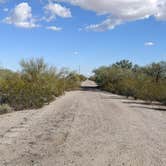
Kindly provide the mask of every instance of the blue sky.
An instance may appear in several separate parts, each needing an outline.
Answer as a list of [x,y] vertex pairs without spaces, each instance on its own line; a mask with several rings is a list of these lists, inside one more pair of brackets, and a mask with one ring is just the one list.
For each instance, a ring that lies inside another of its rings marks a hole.
[[[131,3],[131,0],[126,0],[124,4],[118,3],[114,0],[111,2],[108,0],[103,1],[99,0],[92,0],[92,3],[86,0],[77,0],[77,4],[75,0],[44,1],[38,0],[34,1],[26,0],[22,1],[12,0],[5,1],[0,0],[0,52],[0,66],[16,70],[19,69],[19,61],[24,58],[27,59],[33,57],[43,57],[47,63],[57,66],[59,68],[64,67],[68,67],[74,70],[78,70],[78,66],[81,65],[81,72],[85,74],[89,73],[95,68],[99,66],[112,64],[112,63],[122,59],[128,59],[138,64],[142,65],[159,61],[166,60],[166,17],[165,13],[166,9],[165,0],[142,0]],[[134,11],[136,6],[140,10]],[[125,5],[129,7],[124,9]],[[159,7],[158,3],[161,3]]]

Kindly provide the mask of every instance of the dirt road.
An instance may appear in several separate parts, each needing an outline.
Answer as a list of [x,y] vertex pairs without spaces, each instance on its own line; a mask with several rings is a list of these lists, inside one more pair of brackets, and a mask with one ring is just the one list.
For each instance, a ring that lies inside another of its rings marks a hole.
[[[128,100],[122,97],[108,93],[95,90],[89,88],[84,90],[69,92],[59,98],[54,102],[42,109],[18,112],[13,113],[0,116],[0,166],[166,166],[166,111],[162,108],[158,109],[158,106],[152,106],[143,104],[139,101]],[[88,80],[84,85],[92,85]]]

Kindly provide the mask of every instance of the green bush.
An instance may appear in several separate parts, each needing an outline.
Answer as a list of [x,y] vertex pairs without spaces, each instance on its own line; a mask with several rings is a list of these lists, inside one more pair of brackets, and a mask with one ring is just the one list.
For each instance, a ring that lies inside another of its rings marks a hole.
[[166,62],[153,63],[153,64],[144,67],[140,67],[137,65],[132,65],[132,63],[126,60],[122,60],[122,61],[116,63],[108,67],[101,67],[95,70],[94,69],[94,74],[93,78],[98,84],[103,89],[111,92],[129,97],[130,96],[135,98],[136,100],[137,98],[151,102],[152,101],[158,101],[164,104],[166,104]]
[[3,114],[12,112],[12,110],[10,106],[6,104],[2,104],[1,106],[0,104],[0,114]]
[[159,85],[156,86],[155,91],[155,100],[160,102],[166,105],[166,81],[164,82],[160,82]]
[[71,90],[76,88],[79,87],[80,83],[80,78],[78,74],[76,73],[67,71],[58,73],[56,69],[54,67],[50,67],[45,63],[43,59],[39,58],[41,59],[31,59],[27,61],[24,60],[20,62],[21,67],[21,71],[16,73],[11,73],[4,76],[3,77],[0,81],[0,102],[2,103],[6,103],[8,104],[16,110],[26,109],[33,108],[39,108],[46,104],[55,99],[55,97],[59,96],[63,94],[65,90]]
[[80,83],[81,81],[79,75],[77,75],[77,74],[73,72],[71,73],[65,78],[66,86],[65,85],[66,90],[71,90],[76,89],[80,87]]

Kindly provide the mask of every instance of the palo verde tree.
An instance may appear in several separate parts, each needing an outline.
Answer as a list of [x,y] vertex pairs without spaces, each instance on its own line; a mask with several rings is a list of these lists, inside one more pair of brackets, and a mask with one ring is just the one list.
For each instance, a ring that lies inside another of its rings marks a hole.
[[20,62],[21,68],[22,69],[18,72],[5,72],[8,74],[4,74],[3,79],[1,76],[0,83],[0,101],[4,104],[8,104],[16,110],[26,109],[33,108],[39,108],[53,100],[58,96],[64,93],[65,90],[71,90],[79,86],[80,82],[79,76],[75,73],[71,72],[67,70],[64,75],[64,72],[58,72],[55,67],[47,65],[41,57],[37,59],[23,60]]
[[97,69],[93,71],[94,73],[93,79],[99,84],[102,89],[107,90],[111,92],[127,96],[127,97],[131,96],[135,98],[136,99],[138,98],[149,101],[159,101],[165,104],[166,102],[166,62],[153,63],[149,65],[142,67],[138,65],[133,65],[130,61],[126,60],[122,60],[122,61],[116,63],[109,66],[104,66]]

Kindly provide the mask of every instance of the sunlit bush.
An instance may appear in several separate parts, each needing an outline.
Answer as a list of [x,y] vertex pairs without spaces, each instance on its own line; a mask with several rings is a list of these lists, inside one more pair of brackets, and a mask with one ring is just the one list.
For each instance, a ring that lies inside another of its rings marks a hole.
[[94,74],[93,78],[100,86],[103,89],[111,92],[129,97],[134,97],[135,99],[139,98],[150,102],[153,101],[158,101],[163,103],[166,104],[166,62],[154,63],[150,65],[144,67],[140,67],[137,65],[132,65],[132,63],[126,60],[122,60],[122,61],[116,63],[108,67],[101,67],[95,70],[94,69]]
[[58,96],[63,94],[65,90],[71,90],[77,88],[80,84],[80,80],[79,76],[75,73],[67,71],[67,75],[63,75],[62,72],[58,73],[56,69],[53,67],[48,66],[44,61],[43,59],[31,59],[27,61],[23,60],[22,60],[20,64],[21,66],[21,72],[7,74],[1,79],[0,80],[0,102],[2,103],[6,103],[8,104],[16,110],[26,109],[33,108],[39,108],[53,100]]

